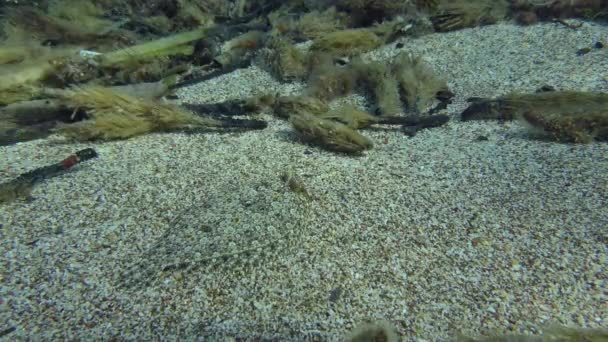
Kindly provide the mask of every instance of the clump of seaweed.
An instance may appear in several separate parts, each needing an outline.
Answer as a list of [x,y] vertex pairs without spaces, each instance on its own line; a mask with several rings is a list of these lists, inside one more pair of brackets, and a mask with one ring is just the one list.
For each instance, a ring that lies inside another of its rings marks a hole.
[[333,6],[322,11],[317,10],[313,10],[300,16],[297,20],[293,20],[287,21],[286,26],[282,29],[282,33],[287,36],[296,41],[312,40],[320,38],[332,32],[346,29],[348,25],[348,17],[342,12],[338,12],[334,6]]
[[[35,139],[47,137],[59,123],[72,123],[83,119],[84,109],[72,107],[70,103],[64,99],[70,91],[54,88],[34,88],[31,95],[39,98],[35,99],[26,99],[3,106],[0,110],[0,145],[5,145]],[[164,82],[154,82],[111,87],[113,91],[151,101],[155,101],[168,91],[168,85]]]
[[23,58],[7,62],[7,63],[0,65],[0,74],[2,78],[0,85],[0,103],[7,104],[20,100],[30,99],[31,91],[40,87],[40,84],[53,75],[56,68],[57,61],[76,52],[74,48],[64,48],[48,49],[32,44],[33,45],[13,46],[21,49]]
[[[54,2],[47,14],[36,8],[25,6],[8,9],[7,19],[3,26],[5,39],[0,50],[0,72],[3,76],[3,81],[0,87],[0,102],[7,104],[17,101],[33,98],[28,96],[27,88],[64,87],[96,80],[97,84],[105,85],[131,83],[145,81],[155,81],[183,71],[190,62],[178,60],[180,56],[191,55],[194,50],[194,41],[202,39],[206,32],[201,29],[185,32],[158,39],[149,39],[144,43],[122,48],[135,40],[131,33],[117,29],[117,24],[100,17],[104,12],[101,8],[88,2],[66,0]],[[72,20],[82,9],[82,16]],[[93,19],[81,22],[85,17]]]
[[587,143],[596,140],[608,140],[608,94],[601,93],[570,91],[551,91],[529,94],[511,94],[494,99],[474,99],[473,103],[461,114],[462,120],[479,120],[494,119],[505,120],[520,119],[536,128],[540,128],[558,141]]
[[608,331],[605,329],[585,329],[557,326],[553,326],[546,329],[541,335],[510,335],[483,337],[476,337],[458,336],[453,340],[456,342],[544,342],[548,341],[565,342],[603,342],[608,341]]
[[310,49],[314,53],[322,52],[331,54],[333,56],[353,56],[370,51],[381,46],[385,41],[377,34],[373,30],[365,28],[360,28],[358,29],[348,29],[332,32],[317,39],[313,43]]
[[104,67],[115,67],[128,66],[157,58],[170,55],[183,54],[191,54],[194,50],[191,43],[204,37],[207,32],[203,29],[197,29],[191,31],[179,33],[171,36],[139,44],[100,55],[98,58],[100,65]]
[[438,100],[441,107],[436,109],[445,108],[454,95],[449,91],[446,81],[437,76],[428,64],[420,57],[414,57],[406,53],[401,53],[389,64],[376,61],[366,62],[360,58],[356,58],[348,65],[338,65],[330,55],[317,55],[309,78],[306,94],[315,97],[328,101],[351,93],[358,85],[362,85],[367,92],[372,94],[377,114],[384,116],[394,116],[404,111],[402,100],[409,112],[422,113]]
[[396,77],[405,103],[408,108],[417,112],[422,112],[430,106],[436,99],[439,94],[449,92],[446,81],[437,76],[428,64],[420,57],[415,57],[406,53],[401,53],[396,57],[392,67],[393,73]]
[[308,78],[306,94],[312,96],[328,101],[332,100],[339,97],[347,95],[355,89],[357,83],[358,75],[351,67],[347,66],[338,65],[334,62],[334,58],[329,54],[316,54],[311,62],[311,71]]
[[601,0],[562,0],[542,1],[520,0],[515,0],[511,2],[511,9],[517,21],[523,24],[531,24],[541,20],[560,20],[566,18],[582,18],[586,20],[595,20],[608,18],[608,3]]
[[290,116],[289,120],[296,132],[304,141],[323,146],[329,150],[339,152],[352,153],[356,154],[373,147],[372,141],[355,130],[343,124],[336,121],[324,119],[307,112],[302,111],[297,114]]
[[214,61],[223,67],[228,67],[234,65],[240,65],[252,57],[249,55],[261,47],[265,38],[265,33],[257,30],[251,30],[224,43],[221,47],[221,53],[213,59]]
[[278,97],[274,105],[274,111],[277,116],[289,119],[298,134],[304,141],[321,146],[332,151],[351,153],[359,153],[374,146],[369,139],[357,132],[356,130],[378,124],[383,125],[400,125],[405,134],[412,136],[422,129],[441,126],[449,121],[449,115],[430,115],[420,116],[416,115],[404,116],[374,116],[351,105],[345,105],[330,109],[326,102],[315,97],[301,96]]
[[357,129],[364,128],[377,123],[382,123],[382,119],[376,116],[374,116],[351,105],[344,105],[329,111],[320,115],[320,117],[324,119],[338,121],[353,129]]
[[[306,112],[353,130],[374,123],[388,123],[387,119],[402,111],[399,83],[391,69],[375,62],[349,64],[337,57],[352,57],[380,46],[408,30],[412,24],[399,15],[415,10],[420,3],[371,0],[342,0],[330,3],[298,2],[240,2],[236,4],[218,1],[190,1],[150,2],[106,0],[97,4],[72,0],[57,0],[47,7],[16,6],[8,11],[10,27],[16,32],[26,31],[39,41],[53,46],[52,51],[60,51],[55,45],[72,49],[55,58],[45,57],[44,63],[24,63],[38,54],[8,49],[0,52],[0,59],[18,66],[18,71],[0,88],[0,100],[7,104],[27,100],[47,99],[46,87],[72,89],[49,100],[53,110],[52,120],[63,123],[58,130],[77,139],[119,139],[149,132],[195,127],[215,127],[226,125],[226,108],[249,111],[247,103],[232,103],[213,108],[223,113],[201,124],[199,116],[181,114],[174,118],[168,112],[181,112],[176,108],[160,113],[165,104],[155,108],[145,107],[136,96],[126,100],[122,92],[101,87],[117,84],[159,80],[188,72],[192,63],[209,63],[202,73],[171,85],[172,89],[216,76],[248,64],[255,53],[265,47],[272,51],[272,67],[281,80],[288,81],[308,79],[309,86],[307,94],[320,99],[317,104],[310,100],[289,102],[284,99],[263,106],[272,105],[279,116],[287,117]],[[330,112],[325,102],[352,92],[358,84],[367,84],[384,119],[374,121],[372,115],[352,109]],[[298,48],[292,42],[313,38],[309,54]],[[28,109],[28,116],[39,103],[29,102],[18,105]],[[118,96],[114,107],[101,98]],[[89,92],[81,103],[75,98],[77,92]],[[44,133],[33,130],[21,135],[39,136]],[[272,33],[267,21],[251,20],[268,15]],[[100,87],[77,86],[92,81]],[[74,115],[66,116],[65,108],[74,110]],[[183,32],[158,38],[178,29]],[[196,107],[204,113],[210,107]],[[85,16],[89,22],[77,24]],[[10,122],[18,126],[20,119]],[[6,110],[3,115],[15,114]],[[152,100],[152,107],[159,103]]]
[[413,8],[409,1],[376,0],[338,0],[335,2],[338,9],[349,13],[353,17],[354,25],[359,26],[368,26],[376,22],[381,22],[387,19],[390,19],[396,16],[404,14],[414,9]]
[[456,30],[469,27],[492,24],[505,19],[509,13],[509,2],[505,0],[440,0],[431,13],[430,18],[435,29],[440,32]]
[[541,129],[558,141],[578,143],[588,143],[594,140],[608,141],[608,110],[601,110],[603,111],[581,113],[539,112],[525,112],[521,115],[526,122],[537,128]]
[[115,33],[110,30],[111,26],[111,22],[103,20],[98,17],[93,17],[91,11],[92,6],[86,6],[76,5],[78,8],[83,10],[82,16],[78,17],[76,21],[47,14],[36,8],[23,6],[12,8],[8,11],[6,20],[4,30],[9,36],[13,35],[26,34],[32,39],[43,42],[51,42],[58,45],[80,44],[93,42],[107,44],[113,39],[117,40],[123,36]]
[[290,82],[301,80],[307,77],[309,67],[308,54],[292,44],[286,39],[279,36],[276,36],[269,39],[267,46],[263,53],[259,54],[261,58],[259,59],[262,65],[268,65],[271,72],[283,81]]
[[16,102],[25,101],[39,96],[42,91],[41,88],[33,84],[24,84],[20,85],[16,84],[5,89],[0,85],[0,106],[5,106]]
[[[305,96],[278,97],[274,103],[273,109],[277,116],[289,119],[297,133],[305,141],[319,145],[329,150],[351,153],[359,153],[374,146],[370,140],[356,131],[374,124],[401,125],[405,133],[412,136],[421,129],[440,126],[446,123],[450,118],[445,115],[418,115],[424,110],[428,108],[433,101],[440,100],[440,104],[428,113],[446,107],[452,96],[443,80],[439,79],[422,60],[403,54],[387,65],[377,62],[365,62],[357,57],[350,63],[336,63],[331,53],[315,55],[312,69]],[[364,85],[373,96],[377,108],[375,116],[351,106],[343,106],[330,110],[327,101],[346,95],[353,91],[358,84]],[[403,116],[398,115],[403,111],[402,98],[408,108],[417,115]]]
[[360,60],[356,60],[352,63],[354,69],[368,89],[373,95],[377,109],[379,114],[385,116],[393,116],[399,114],[402,110],[401,102],[399,92],[397,80],[391,69],[381,62],[371,62],[365,63]]
[[363,324],[357,327],[344,339],[349,342],[396,342],[400,340],[395,327],[389,322],[382,320],[380,321],[372,322]]
[[319,116],[325,113],[329,110],[329,105],[324,101],[318,98],[307,96],[281,96],[283,97],[278,97],[274,103],[274,113],[279,117],[287,119],[292,115],[304,112]]
[[328,53],[333,56],[342,57],[352,57],[372,50],[382,45],[394,40],[399,36],[404,34],[409,28],[408,23],[402,18],[395,18],[395,20],[385,21],[370,27],[351,28],[330,32],[314,40],[310,49],[312,53]]
[[108,88],[92,86],[94,87],[76,88],[66,92],[62,95],[65,102],[70,107],[86,111],[87,120],[60,126],[59,132],[68,137],[79,141],[94,140],[100,140],[123,139],[151,132],[194,127],[209,127],[220,126],[219,122],[213,119],[200,117],[170,105],[139,98]]
[[417,9],[421,11],[429,11],[435,9],[439,3],[439,0],[414,0],[414,3]]

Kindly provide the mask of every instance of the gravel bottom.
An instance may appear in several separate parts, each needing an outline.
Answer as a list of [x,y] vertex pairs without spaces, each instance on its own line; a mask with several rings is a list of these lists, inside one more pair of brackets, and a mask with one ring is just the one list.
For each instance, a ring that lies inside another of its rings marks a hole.
[[[365,321],[383,319],[392,322],[405,341],[442,341],[460,332],[466,334],[538,333],[551,324],[594,328],[608,326],[607,254],[608,232],[608,144],[571,145],[551,142],[533,135],[519,123],[461,122],[454,120],[444,127],[421,131],[412,139],[395,130],[364,130],[377,146],[358,158],[330,153],[298,142],[287,123],[262,114],[271,123],[264,131],[226,134],[153,134],[124,141],[95,144],[67,144],[57,137],[0,148],[0,180],[8,180],[25,171],[57,161],[79,149],[93,146],[101,156],[34,188],[34,201],[0,205],[0,331],[15,328],[6,336],[18,340],[157,339],[334,341]],[[608,48],[577,56],[576,51],[608,36],[608,27],[585,23],[576,31],[555,23],[521,27],[504,24],[404,40],[405,49],[422,56],[447,79],[457,97],[447,112],[457,116],[470,96],[498,96],[513,91],[531,91],[547,83],[559,89],[608,91]],[[250,67],[180,91],[180,97],[187,102],[213,102],[269,91],[291,94],[301,90],[302,84],[279,84],[260,68]],[[288,173],[297,177],[311,196],[291,191],[281,177]],[[389,45],[368,55],[383,60],[400,52]]]

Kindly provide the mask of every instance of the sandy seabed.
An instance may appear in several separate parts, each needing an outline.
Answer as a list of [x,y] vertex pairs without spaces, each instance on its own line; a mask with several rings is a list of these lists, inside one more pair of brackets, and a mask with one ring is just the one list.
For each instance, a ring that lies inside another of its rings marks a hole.
[[[578,57],[576,51],[608,37],[607,27],[586,22],[577,31],[554,23],[524,27],[502,24],[402,40],[405,47],[398,51],[393,44],[370,53],[367,58],[386,60],[403,50],[422,55],[448,82],[456,97],[448,112],[455,118],[444,127],[425,130],[410,138],[397,130],[364,130],[376,146],[359,157],[344,156],[299,143],[287,123],[263,114],[270,126],[262,131],[225,134],[154,134],[116,142],[74,145],[55,137],[0,148],[0,181],[8,180],[25,171],[57,161],[80,148],[94,147],[100,156],[34,188],[34,201],[0,205],[0,331],[14,327],[9,339],[52,340],[126,339],[141,340],[338,340],[360,323],[380,319],[393,323],[405,341],[443,341],[458,332],[469,334],[537,333],[550,324],[595,328],[608,326],[607,252],[608,232],[608,144],[575,145],[555,143],[531,133],[518,122],[459,122],[458,117],[470,96],[495,97],[514,91],[530,92],[544,85],[565,89],[608,92],[608,49],[597,49]],[[269,91],[292,95],[302,90],[302,84],[281,84],[255,65],[186,89],[178,94],[184,102],[214,102]],[[298,176],[312,198],[290,191],[281,178],[286,172]],[[347,99],[365,105],[363,97],[354,95]]]

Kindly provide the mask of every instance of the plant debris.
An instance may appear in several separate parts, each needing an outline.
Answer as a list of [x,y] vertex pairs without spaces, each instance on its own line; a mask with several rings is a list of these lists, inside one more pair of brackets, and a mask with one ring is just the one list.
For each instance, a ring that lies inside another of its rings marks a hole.
[[519,119],[529,124],[533,127],[543,131],[556,140],[564,142],[588,143],[594,140],[608,141],[608,94],[600,93],[569,91],[546,91],[529,94],[512,94],[494,99],[471,99],[471,105],[461,113],[462,121],[491,119],[500,120],[508,120]]

